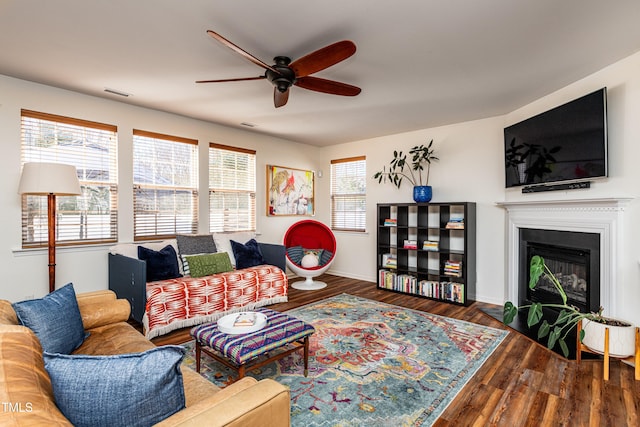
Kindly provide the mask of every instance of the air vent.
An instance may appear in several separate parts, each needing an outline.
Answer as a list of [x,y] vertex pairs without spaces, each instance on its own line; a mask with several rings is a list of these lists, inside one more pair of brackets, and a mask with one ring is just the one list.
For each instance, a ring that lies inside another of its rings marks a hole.
[[124,97],[128,97],[132,95],[131,94],[116,90],[115,89],[105,88],[104,90],[105,92],[120,96]]

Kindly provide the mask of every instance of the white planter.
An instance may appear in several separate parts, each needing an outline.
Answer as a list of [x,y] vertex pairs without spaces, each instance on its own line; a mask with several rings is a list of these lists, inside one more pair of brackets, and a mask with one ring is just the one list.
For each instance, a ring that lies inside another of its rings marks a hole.
[[605,332],[605,328],[609,328],[609,352],[610,356],[623,358],[634,355],[635,351],[635,328],[633,325],[625,326],[616,326],[608,325],[586,319],[582,319],[582,329],[586,332],[582,343],[591,350],[598,353],[604,354]]

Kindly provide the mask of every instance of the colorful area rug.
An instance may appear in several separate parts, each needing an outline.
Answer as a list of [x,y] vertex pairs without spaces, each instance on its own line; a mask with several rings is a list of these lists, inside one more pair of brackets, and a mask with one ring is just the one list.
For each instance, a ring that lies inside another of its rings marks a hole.
[[[247,374],[258,379],[271,378],[289,387],[291,392],[292,426],[427,426],[433,424],[457,394],[503,340],[507,331],[492,328],[344,294],[292,310],[287,313],[313,324],[316,330],[310,341],[309,376],[304,378],[301,351]],[[212,382],[223,387],[236,377],[236,373],[204,355],[201,373]],[[193,343],[189,343],[187,357],[184,363],[195,369]]]

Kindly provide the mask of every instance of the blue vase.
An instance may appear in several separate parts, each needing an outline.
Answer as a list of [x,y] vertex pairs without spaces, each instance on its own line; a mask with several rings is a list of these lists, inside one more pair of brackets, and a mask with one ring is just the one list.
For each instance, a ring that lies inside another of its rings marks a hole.
[[432,195],[432,186],[414,186],[413,191],[413,198],[416,203],[425,203],[431,201]]

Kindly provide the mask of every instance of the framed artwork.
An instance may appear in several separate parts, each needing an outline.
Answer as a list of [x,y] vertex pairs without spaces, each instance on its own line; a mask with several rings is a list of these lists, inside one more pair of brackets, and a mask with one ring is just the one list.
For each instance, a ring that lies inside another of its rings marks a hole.
[[272,165],[267,165],[267,216],[313,216],[315,213],[315,191],[314,172],[311,171]]

